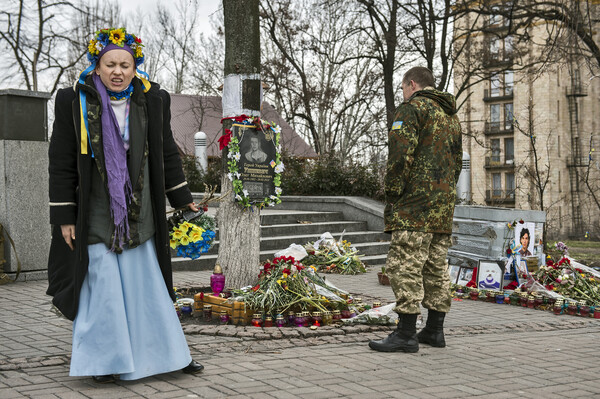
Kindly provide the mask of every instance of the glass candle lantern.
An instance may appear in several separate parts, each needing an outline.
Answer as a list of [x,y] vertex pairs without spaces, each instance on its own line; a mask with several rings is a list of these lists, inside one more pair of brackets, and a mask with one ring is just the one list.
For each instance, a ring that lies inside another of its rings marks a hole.
[[310,326],[312,322],[312,318],[309,311],[303,311],[302,313],[303,319],[304,317],[303,324],[301,324],[305,327],[309,327]]
[[212,291],[214,296],[218,296],[223,290],[225,286],[225,276],[223,275],[221,266],[218,264],[216,264],[213,273],[210,277],[210,283]]
[[345,319],[350,318],[350,310],[348,309],[346,309],[341,311],[341,318]]
[[255,315],[254,313],[251,322],[253,327],[261,327],[262,323],[262,318],[260,314],[259,313],[255,313]]
[[322,318],[322,313],[319,311],[314,311],[312,315],[312,324],[315,326],[321,326],[322,324],[323,319]]
[[504,302],[504,294],[501,292],[497,292],[495,296],[496,303],[499,304],[503,304]]
[[287,321],[289,326],[294,326],[295,324],[295,319],[296,317],[294,312],[293,311],[289,311],[287,317]]
[[568,302],[567,309],[567,314],[572,315],[576,315],[578,310],[578,307],[577,302],[571,301],[572,302]]
[[333,317],[332,312],[328,310],[323,313],[323,324],[325,325],[329,325],[332,323]]
[[284,316],[280,313],[276,315],[275,324],[278,327],[284,327],[286,322]]
[[375,308],[381,307],[381,302],[379,301],[374,301],[372,307]]
[[274,326],[274,322],[272,316],[266,316],[263,325],[265,327],[272,327]]
[[556,315],[558,315],[562,313],[563,307],[563,300],[561,299],[557,300],[556,300],[553,306],[553,313]]
[[229,315],[226,310],[222,310],[220,313],[220,318],[219,316],[220,322],[220,324],[224,325],[229,323]]
[[509,304],[511,303],[511,299],[510,296],[506,295],[504,297],[503,303],[505,304]]
[[212,321],[212,306],[210,305],[204,305],[203,308],[203,315],[204,321]]
[[535,305],[535,297],[532,295],[530,295],[527,300],[527,307],[531,309],[533,309]]
[[600,307],[597,303],[596,305],[595,308],[593,315],[594,318],[596,319],[600,319]]
[[333,321],[341,320],[342,318],[340,310],[337,310],[337,309],[333,311],[332,316]]
[[579,315],[583,317],[589,317],[590,313],[590,308],[583,299],[579,303]]
[[526,294],[522,294],[520,300],[521,306],[523,307],[527,307],[528,298]]
[[542,295],[540,294],[536,294],[535,297],[534,304],[534,308],[538,308],[543,304],[544,300]]
[[469,296],[471,300],[477,300],[479,296],[479,290],[475,289],[474,289],[469,292]]
[[175,303],[174,306],[176,313],[179,318],[183,317],[182,316],[181,310],[179,304]]
[[185,302],[187,303],[181,303],[180,308],[182,315],[187,316],[191,316],[193,309],[192,310],[192,305],[193,304]]
[[296,316],[294,320],[297,327],[301,327],[304,325],[305,317],[303,316],[303,312],[299,312]]

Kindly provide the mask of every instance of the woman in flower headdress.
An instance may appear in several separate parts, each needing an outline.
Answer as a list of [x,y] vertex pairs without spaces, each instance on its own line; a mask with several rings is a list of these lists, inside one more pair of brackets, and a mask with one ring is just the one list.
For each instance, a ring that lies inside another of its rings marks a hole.
[[47,293],[53,296],[53,304],[65,316],[74,321],[70,376],[93,376],[96,382],[113,382],[115,375],[130,380],[181,369],[187,373],[197,373],[204,367],[192,359],[175,310],[168,232],[165,214],[165,194],[173,208],[186,207],[197,211],[183,173],[180,157],[170,129],[170,96],[155,83],[149,82],[146,74],[136,69],[144,60],[142,41],[122,28],[98,30],[88,46],[88,58],[91,63],[73,87],[57,91],[55,118],[49,152],[50,220],[53,230],[48,269],[49,285]]

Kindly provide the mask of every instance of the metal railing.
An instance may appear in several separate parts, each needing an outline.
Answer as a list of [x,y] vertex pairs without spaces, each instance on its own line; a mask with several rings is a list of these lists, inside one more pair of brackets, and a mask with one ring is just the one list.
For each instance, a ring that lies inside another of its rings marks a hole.
[[491,190],[486,190],[486,202],[515,202],[515,190],[509,190],[493,189]]
[[512,121],[493,121],[495,122],[485,121],[484,134],[491,134],[508,133],[513,131],[514,129]]

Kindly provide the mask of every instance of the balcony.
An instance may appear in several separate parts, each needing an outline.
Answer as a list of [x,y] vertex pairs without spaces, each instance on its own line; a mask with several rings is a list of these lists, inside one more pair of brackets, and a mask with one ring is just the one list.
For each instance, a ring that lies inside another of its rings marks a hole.
[[484,169],[514,169],[514,159],[504,159],[499,156],[491,156],[489,157],[485,157],[485,162]]
[[503,205],[501,204],[509,205],[515,205],[515,190],[498,190],[492,189],[494,190],[486,190],[486,196],[485,200],[488,205]]
[[485,122],[484,133],[486,135],[491,135],[512,134],[514,130],[512,121],[497,121],[491,122],[487,121]]
[[491,90],[487,89],[484,90],[484,94],[483,101],[486,102],[504,101],[508,100],[512,100],[514,96],[513,93],[512,87],[506,87],[502,90],[498,90],[504,94],[493,94],[492,95]]
[[587,88],[582,85],[581,82],[576,82],[565,88],[565,93],[567,97],[583,97],[587,96]]
[[500,67],[504,68],[512,65],[514,60],[514,52],[505,52],[501,51],[497,52],[486,51],[483,55],[482,64],[485,67]]

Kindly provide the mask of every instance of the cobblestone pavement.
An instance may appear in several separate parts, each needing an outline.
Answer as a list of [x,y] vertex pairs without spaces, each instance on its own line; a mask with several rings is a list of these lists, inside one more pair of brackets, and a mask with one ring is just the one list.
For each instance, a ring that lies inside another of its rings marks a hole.
[[[270,329],[228,327],[235,334],[219,334],[218,329],[190,331],[186,334],[194,358],[207,366],[201,375],[191,376],[176,372],[133,381],[120,381],[116,384],[98,385],[89,378],[68,377],[71,333],[71,323],[54,315],[50,310],[50,300],[45,295],[46,283],[41,280],[0,286],[0,398],[300,398],[444,398],[467,397],[506,398],[522,397],[565,398],[591,398],[600,396],[600,369],[597,352],[600,339],[600,320],[563,315],[512,306],[469,301],[455,301],[447,320],[447,348],[422,347],[416,354],[374,352],[367,347],[368,340],[381,338],[389,334],[389,328],[360,326],[354,329],[317,330],[314,336],[289,333],[274,337]],[[366,298],[377,298],[389,303],[394,299],[390,287],[378,285],[375,270],[360,276],[329,276],[330,280],[339,287]],[[210,272],[176,272],[174,278],[179,286],[207,286]]]

